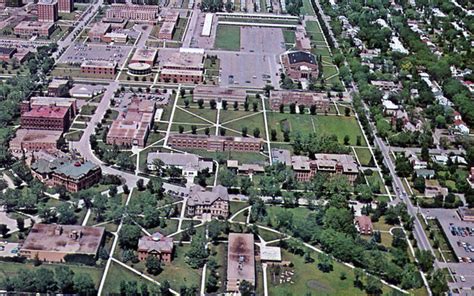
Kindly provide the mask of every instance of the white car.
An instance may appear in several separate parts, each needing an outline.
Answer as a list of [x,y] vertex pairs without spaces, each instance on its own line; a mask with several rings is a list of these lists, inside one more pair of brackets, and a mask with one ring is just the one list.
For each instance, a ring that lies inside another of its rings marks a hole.
[[465,277],[461,275],[460,278],[461,282],[465,282],[466,281]]

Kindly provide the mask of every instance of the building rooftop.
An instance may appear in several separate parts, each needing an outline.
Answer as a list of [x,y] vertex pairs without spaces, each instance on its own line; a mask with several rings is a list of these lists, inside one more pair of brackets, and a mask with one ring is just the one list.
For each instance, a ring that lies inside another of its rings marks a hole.
[[278,149],[272,148],[271,153],[272,162],[283,163],[288,166],[292,165],[291,164],[291,153],[289,150],[283,149]]
[[86,254],[96,254],[100,246],[105,230],[103,227],[98,227],[71,225],[43,224],[37,223],[32,226],[32,228],[22,246],[20,250],[41,251],[45,251],[63,253]]
[[173,238],[169,238],[158,232],[157,232],[150,236],[144,236],[139,239],[138,246],[138,251],[144,251],[148,252],[152,251],[156,251],[160,253],[172,253],[173,249]]
[[54,24],[53,22],[48,22],[28,21],[22,21],[14,28],[17,30],[26,30],[30,29],[39,30],[48,30],[55,25]]
[[245,280],[253,284],[255,283],[255,265],[254,242],[254,238],[253,234],[230,233],[228,237],[228,249],[227,272],[227,291],[238,291],[238,287],[237,283]]
[[99,168],[99,166],[89,161],[82,163],[79,161],[70,161],[70,162],[63,163],[65,164],[59,166],[55,169],[55,173],[64,175],[70,178],[75,179],[79,179],[88,174],[90,171],[95,170]]
[[68,107],[56,106],[47,106],[41,105],[39,106],[32,106],[31,110],[23,113],[21,117],[32,117],[51,118],[64,118],[66,115],[69,109]]
[[138,49],[137,49],[132,57],[131,61],[148,62],[154,62],[156,59],[157,54],[157,50],[156,49],[140,48]]
[[196,51],[187,51],[181,50],[174,53],[165,58],[162,62],[162,68],[178,69],[182,69],[191,68],[198,70],[202,70],[204,66],[204,53]]
[[205,205],[210,205],[219,199],[225,201],[229,201],[229,196],[226,188],[220,185],[215,186],[211,191],[207,191],[202,187],[198,185],[195,185],[190,188],[190,192],[188,202],[188,206]]
[[10,147],[18,145],[23,142],[27,142],[31,143],[33,142],[48,143],[57,143],[62,134],[62,131],[42,130],[20,129],[16,130],[16,135],[10,142]]
[[316,59],[314,55],[308,52],[300,51],[289,52],[288,55],[289,62],[290,64],[303,63],[307,63],[311,64],[316,65]]
[[247,95],[245,89],[235,88],[231,89],[231,88],[220,87],[216,86],[204,85],[199,85],[194,88],[193,95],[199,97],[220,98],[226,101],[226,98],[237,98],[243,101],[245,101]]
[[275,261],[279,262],[282,260],[281,257],[281,247],[269,246],[264,245],[266,246],[261,245],[260,248],[260,259],[263,261]]
[[185,153],[185,154],[178,153],[158,152],[150,152],[147,157],[147,164],[152,164],[155,159],[161,160],[165,166],[173,166],[187,168],[195,168],[201,170],[208,168],[212,173],[213,167],[213,163],[211,159],[207,161],[203,160],[198,156],[194,154]]
[[16,52],[16,48],[4,47],[0,47],[0,54],[3,55],[9,55],[9,56],[14,54]]
[[81,67],[97,67],[110,68],[114,68],[118,65],[117,64],[116,62],[100,60],[86,60],[82,62]]

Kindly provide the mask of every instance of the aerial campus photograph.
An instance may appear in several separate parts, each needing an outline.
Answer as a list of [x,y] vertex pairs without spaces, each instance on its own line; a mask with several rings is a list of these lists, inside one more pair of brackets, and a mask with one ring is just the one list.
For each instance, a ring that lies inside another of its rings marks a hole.
[[474,295],[474,2],[470,0],[0,0],[0,295],[244,295],[282,296],[339,295],[385,295],[389,296]]

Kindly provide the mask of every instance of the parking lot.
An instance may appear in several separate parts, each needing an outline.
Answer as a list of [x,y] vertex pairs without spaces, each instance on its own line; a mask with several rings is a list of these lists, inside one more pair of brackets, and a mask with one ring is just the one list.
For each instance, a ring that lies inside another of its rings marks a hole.
[[282,29],[278,28],[252,27],[246,26],[242,26],[240,30],[241,38],[241,52],[255,52],[273,55],[279,55],[285,51],[285,44]]
[[455,210],[447,209],[425,209],[424,212],[427,217],[436,217],[438,220],[450,244],[454,251],[456,256],[460,262],[466,262],[464,263],[474,262],[474,223],[466,222],[461,220]]
[[116,61],[119,68],[124,64],[129,54],[132,49],[132,46],[126,46],[94,44],[79,44],[77,43],[70,46],[60,58],[59,61],[60,64],[73,64],[80,65],[83,61],[88,60]]
[[19,245],[18,243],[0,242],[0,257],[16,257],[18,254]]

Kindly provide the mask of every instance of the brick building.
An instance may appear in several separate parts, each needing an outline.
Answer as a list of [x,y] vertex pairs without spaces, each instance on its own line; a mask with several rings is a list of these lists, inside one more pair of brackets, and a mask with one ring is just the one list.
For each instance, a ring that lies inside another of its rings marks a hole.
[[32,228],[20,249],[19,254],[31,260],[37,258],[41,261],[50,262],[65,262],[66,255],[87,255],[95,258],[101,245],[103,244],[105,229],[101,227],[70,225],[44,224],[35,223]]
[[292,156],[292,168],[295,174],[296,179],[301,182],[305,182],[309,181],[318,173],[339,174],[347,176],[350,183],[353,184],[359,172],[357,163],[351,155],[345,154],[315,154],[314,159],[313,160],[306,156]]
[[55,97],[59,97],[63,96],[68,95],[69,88],[71,83],[68,79],[54,79],[49,83],[48,88],[48,96]]
[[172,259],[173,251],[173,238],[169,238],[158,232],[157,232],[150,236],[144,236],[139,239],[138,246],[138,258],[140,261],[144,261],[150,256],[158,258],[161,262],[166,263],[171,263]]
[[358,231],[361,235],[372,235],[373,231],[373,226],[370,217],[363,215],[361,216],[355,217],[354,223]]
[[220,102],[224,100],[228,102],[232,102],[245,103],[247,95],[245,89],[234,89],[215,86],[203,85],[199,85],[194,88],[193,95],[193,102],[196,102],[201,99],[205,102],[210,102],[208,101],[215,100],[216,102]]
[[157,56],[157,49],[150,48],[137,48],[135,52],[130,61],[129,64],[136,63],[142,63],[147,64],[151,66],[154,66]]
[[69,13],[73,12],[74,8],[74,0],[58,0],[58,12],[63,13]]
[[25,153],[43,150],[53,151],[57,150],[58,146],[58,142],[60,139],[63,131],[40,130],[18,129],[14,138],[10,141],[9,145],[9,149],[13,155],[17,157],[21,157]]
[[295,80],[315,78],[318,77],[318,66],[317,61],[315,56],[309,52],[301,51],[291,51],[283,54],[281,58],[283,66],[288,77]]
[[21,114],[21,127],[25,129],[53,130],[60,131],[65,131],[69,128],[70,122],[70,117],[69,108],[65,107],[55,106],[31,106],[29,110]]
[[165,82],[182,83],[199,83],[203,81],[204,65],[204,50],[186,49],[180,48],[178,52],[173,53],[161,62],[160,80]]
[[12,47],[0,47],[0,61],[9,62],[12,58],[15,53],[16,53],[17,49]]
[[114,78],[116,74],[117,67],[117,63],[116,62],[104,61],[95,60],[97,61],[90,60],[88,62],[86,59],[81,65],[81,74],[82,74],[96,78]]
[[129,20],[134,21],[140,23],[147,23],[156,24],[159,16],[159,7],[156,5],[146,5],[112,4],[110,8],[106,12],[106,18],[111,19],[115,19],[120,18]]
[[110,23],[96,22],[91,28],[88,32],[88,37],[90,41],[97,42],[105,42],[105,35],[110,32],[111,32],[111,25]]
[[168,143],[170,146],[178,148],[185,148],[204,149],[210,151],[229,151],[252,152],[260,152],[262,148],[263,143],[262,139],[257,138],[243,137],[222,136],[185,134],[180,134],[174,133],[169,135]]
[[161,26],[158,34],[158,38],[161,39],[172,40],[173,35],[177,24],[179,19],[180,14],[179,11],[175,10],[171,10],[169,11],[168,11],[164,18],[164,20]]
[[207,191],[202,187],[198,185],[193,185],[190,189],[189,197],[186,209],[187,211],[187,215],[191,217],[197,216],[203,218],[205,217],[210,218],[224,218],[228,217],[229,213],[229,196],[226,188],[220,185],[214,187],[211,191]]
[[41,22],[49,22],[53,23],[57,21],[58,19],[58,0],[39,0],[38,5],[37,3],[38,17],[38,21]]
[[107,144],[123,146],[129,147],[134,146],[145,147],[147,138],[150,130],[153,124],[154,114],[156,110],[156,106],[154,101],[138,97],[133,97],[126,110],[120,112],[116,120],[114,120],[110,127],[106,140]]
[[296,91],[282,90],[276,91],[274,90],[270,92],[270,106],[272,110],[278,110],[281,104],[287,106],[293,103],[297,105],[304,105],[307,107],[314,105],[318,111],[328,112],[330,108],[330,100],[325,93],[308,92],[302,91]]
[[17,24],[14,28],[14,34],[19,36],[26,37],[37,36],[47,38],[51,35],[55,28],[55,24],[50,22],[43,22],[27,21],[23,21]]

